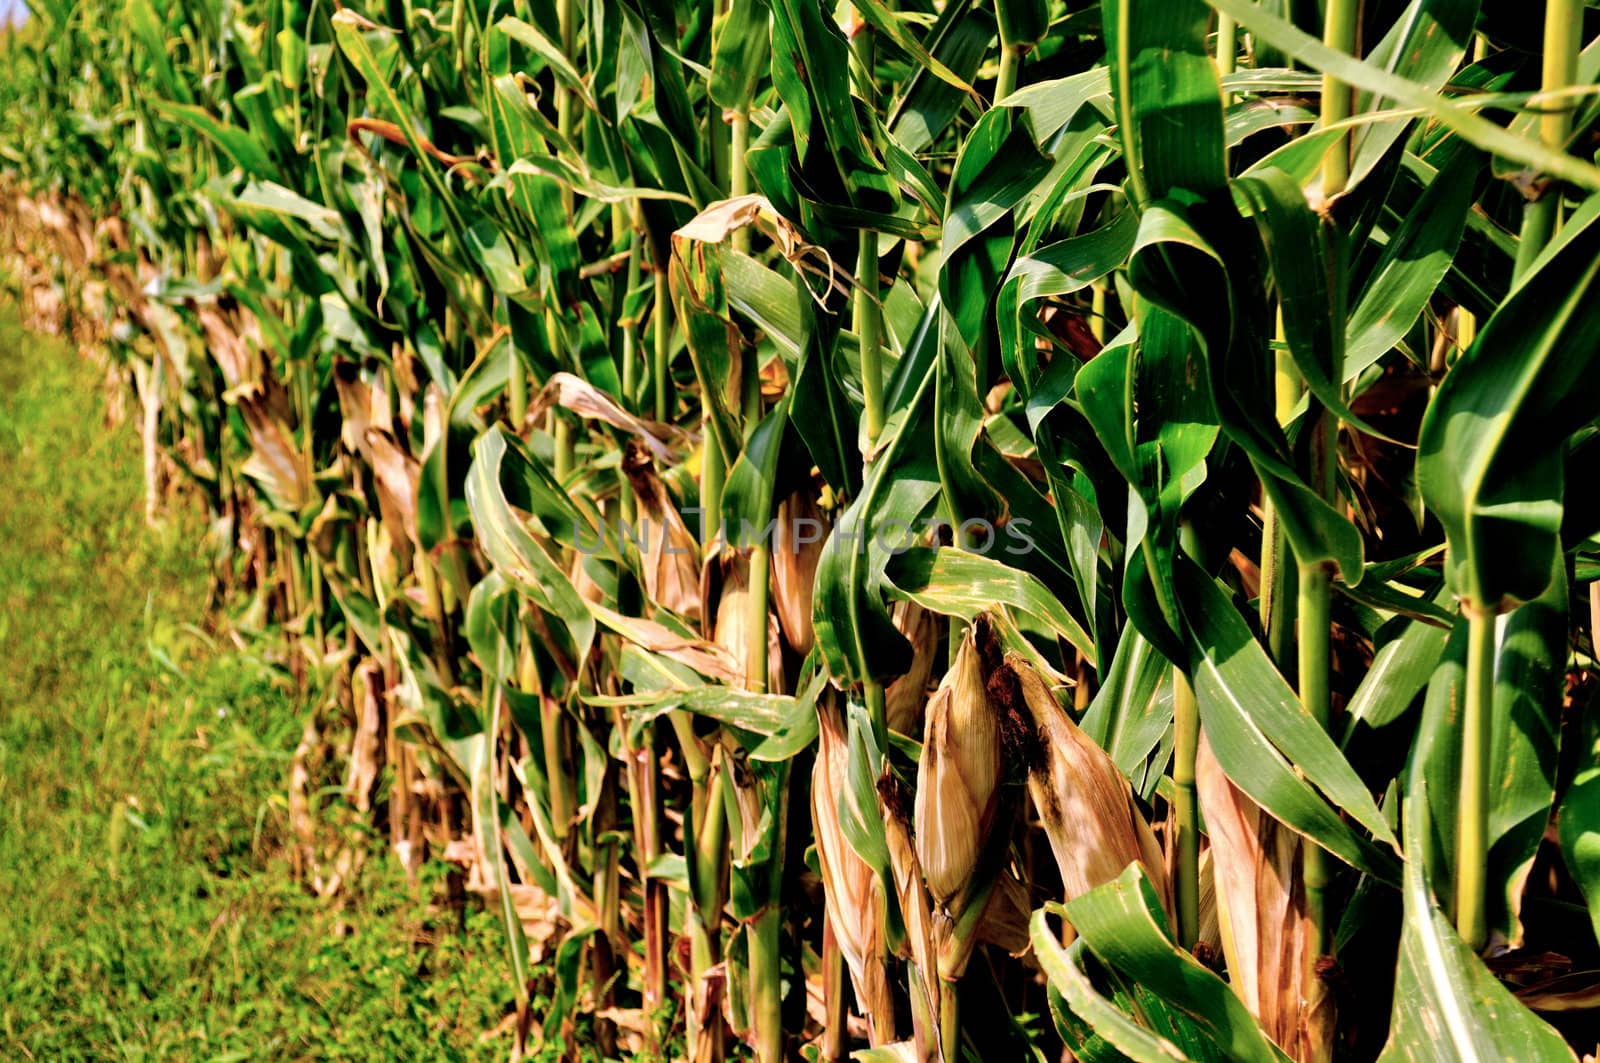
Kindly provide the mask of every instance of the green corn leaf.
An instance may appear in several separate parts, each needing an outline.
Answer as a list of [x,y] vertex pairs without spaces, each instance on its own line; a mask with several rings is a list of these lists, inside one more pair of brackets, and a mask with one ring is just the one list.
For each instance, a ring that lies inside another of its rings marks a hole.
[[567,575],[513,511],[503,485],[504,478],[518,476],[517,467],[528,465],[528,458],[508,446],[498,426],[483,435],[474,446],[474,456],[466,479],[465,496],[480,547],[500,572],[517,590],[532,602],[565,623],[581,657],[594,639],[595,623],[587,604],[573,587]]
[[1116,117],[1134,200],[1140,207],[1180,189],[1203,196],[1221,188],[1225,182],[1222,99],[1217,72],[1206,45],[1209,14],[1202,0],[1167,0],[1156,6],[1136,4],[1133,0],[1102,0],[1102,14]]
[[1140,791],[1146,775],[1146,762],[1171,726],[1173,689],[1170,665],[1132,625],[1124,630],[1111,665],[1081,721],[1082,731],[1103,748]]
[[1460,939],[1434,901],[1420,854],[1427,831],[1428,785],[1418,773],[1406,798],[1404,815],[1407,854],[1402,892],[1405,911],[1390,1035],[1380,1059],[1386,1063],[1397,1061],[1472,1061],[1494,1059],[1556,1061],[1576,1058],[1559,1035],[1520,1004]]
[[1412,328],[1448,270],[1460,243],[1483,160],[1477,152],[1459,150],[1433,174],[1420,199],[1390,237],[1361,292],[1355,297],[1347,325],[1343,380],[1349,383],[1379,360]]
[[905,551],[890,561],[886,573],[900,594],[935,612],[968,620],[997,606],[1011,607],[1033,620],[1030,629],[1065,640],[1094,664],[1094,644],[1079,623],[1036,577],[991,557],[955,548],[926,549],[917,548]]
[[211,140],[237,165],[250,177],[265,181],[281,182],[282,176],[266,146],[250,132],[220,120],[204,108],[159,99],[152,101],[153,110],[164,118],[187,127]]
[[1583,894],[1596,935],[1600,937],[1600,768],[1591,767],[1580,773],[1573,781],[1561,803],[1557,822],[1559,840],[1564,863]]
[[1120,877],[1078,897],[1065,905],[1066,914],[1088,948],[1099,960],[1158,996],[1167,1006],[1180,1012],[1191,1026],[1230,1060],[1263,1063],[1285,1063],[1287,1057],[1268,1039],[1227,984],[1174,944],[1154,891],[1139,864],[1132,864]]
[[1075,1019],[1087,1026],[1110,1050],[1095,1052],[1095,1045],[1081,1042],[1072,1046],[1078,1058],[1088,1061],[1129,1059],[1142,1063],[1168,1063],[1189,1058],[1175,1045],[1140,1025],[1101,993],[1086,970],[1085,942],[1079,940],[1064,948],[1047,922],[1048,908],[1034,910],[1030,920],[1029,937],[1036,957],[1053,990],[1059,993]]
[[1428,87],[1326,47],[1321,42],[1248,0],[1205,0],[1217,11],[1236,19],[1239,25],[1255,34],[1258,41],[1287,52],[1313,69],[1332,75],[1361,90],[1390,98],[1402,105],[1420,110],[1481,150],[1571,182],[1589,190],[1600,190],[1600,168],[1560,152],[1543,147],[1537,140],[1512,133],[1459,104],[1449,102]]
[[[1202,723],[1219,763],[1232,782],[1275,818],[1353,866],[1384,879],[1395,878],[1394,861],[1378,845],[1397,846],[1389,826],[1357,774],[1320,725],[1306,711],[1220,588],[1189,562],[1178,569],[1177,588],[1192,646],[1192,675]],[[1375,845],[1337,813],[1342,810],[1374,836]]]
[[1417,474],[1424,501],[1444,526],[1448,545],[1446,569],[1452,589],[1470,609],[1502,612],[1540,596],[1549,585],[1560,543],[1564,483],[1562,453],[1568,436],[1600,414],[1600,350],[1590,341],[1600,327],[1600,197],[1591,197],[1490,320],[1472,346],[1448,374],[1424,415],[1418,446]]

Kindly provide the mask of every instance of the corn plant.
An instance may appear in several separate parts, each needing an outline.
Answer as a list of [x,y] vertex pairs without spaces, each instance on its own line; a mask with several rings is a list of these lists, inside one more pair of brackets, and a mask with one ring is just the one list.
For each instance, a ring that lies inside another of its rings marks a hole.
[[[503,917],[516,1036],[694,1058],[1561,1059],[1593,1051],[1600,968],[1600,771],[1590,717],[1600,512],[1583,486],[1600,425],[1600,168],[1594,164],[1600,29],[1575,0],[1518,8],[1469,0],[1101,0],[860,0],[841,9],[794,0],[38,2],[3,76],[9,228],[33,305],[58,290],[141,402],[152,516],[181,490],[208,509],[219,597],[238,627],[275,633],[284,668],[325,694],[302,747],[337,746],[348,806],[384,825],[400,860],[442,855]],[[350,855],[321,848],[307,757],[291,787],[306,875],[327,893],[347,881]]]

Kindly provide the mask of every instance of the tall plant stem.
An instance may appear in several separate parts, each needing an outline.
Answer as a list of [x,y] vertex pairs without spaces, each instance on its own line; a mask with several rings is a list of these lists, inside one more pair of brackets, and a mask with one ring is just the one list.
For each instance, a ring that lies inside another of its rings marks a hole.
[[[554,438],[555,459],[553,472],[558,480],[565,480],[573,465],[573,440],[570,424],[558,408],[551,408],[550,425]],[[557,12],[562,54],[571,59],[575,58],[575,23],[572,0],[557,0]],[[571,91],[558,81],[555,91],[558,130],[570,143],[573,120],[573,101]],[[562,350],[559,322],[559,311],[550,303],[551,309],[546,310],[546,331],[553,349]],[[564,210],[569,226],[574,222],[575,202],[570,186],[562,185],[562,198]],[[514,389],[512,395],[514,424],[520,428],[521,421],[516,415],[515,404],[525,403],[525,397],[520,399]],[[513,378],[519,373],[516,356],[513,352]],[[513,379],[513,387],[521,387],[520,380]]]
[[1025,46],[1013,43],[1006,43],[1002,45],[999,70],[992,100],[997,104],[1013,93],[1016,89],[1022,64]]
[[752,547],[750,556],[747,627],[746,676],[748,690],[757,693],[768,693],[769,647],[770,556],[770,543],[762,539]]
[[[1196,768],[1200,728],[1198,708],[1190,678],[1178,662],[1173,662],[1173,704],[1174,726],[1172,815],[1176,860],[1174,871],[1174,894],[1176,902],[1178,939],[1181,947],[1191,949],[1199,937],[1199,807],[1196,786]],[[1181,631],[1177,605],[1159,580],[1152,580],[1161,613],[1174,628]],[[1157,571],[1158,559],[1153,542],[1147,536],[1142,547],[1150,571]]]
[[[1302,706],[1324,730],[1328,726],[1331,708],[1330,695],[1331,635],[1331,576],[1325,564],[1300,565],[1298,572],[1298,655],[1299,689]],[[1329,875],[1326,855],[1320,846],[1307,842],[1303,849],[1303,871],[1309,919],[1316,937],[1315,956],[1326,955],[1331,945],[1325,898]]]
[[[1219,75],[1225,77],[1235,72],[1237,59],[1237,22],[1230,16],[1219,14],[1217,36],[1217,64]],[[1231,94],[1225,94],[1224,103],[1231,102]]]
[[652,384],[654,393],[654,417],[658,422],[667,423],[671,420],[671,382],[669,374],[669,344],[671,324],[666,262],[658,259],[654,279],[653,344]]
[[819,1063],[843,1063],[847,1056],[848,1036],[848,1012],[844,955],[837,942],[831,919],[825,913],[821,958],[824,1013],[824,1027],[820,1042]]
[[507,387],[508,415],[513,432],[520,433],[526,416],[527,408],[527,385],[526,370],[514,340],[507,345],[510,361]]
[[[1359,14],[1359,0],[1326,0],[1323,44],[1342,53],[1353,55],[1356,49],[1356,37]],[[1346,132],[1339,136],[1329,148],[1323,162],[1323,194],[1327,199],[1344,193],[1350,175],[1351,136]],[[1322,85],[1322,124],[1325,128],[1350,118],[1353,101],[1351,87],[1331,75],[1324,74]]]
[[[621,926],[620,905],[620,844],[616,837],[618,810],[615,761],[608,758],[603,775],[594,818],[594,835],[597,852],[593,880],[593,889],[601,940],[594,953],[592,966],[598,1007],[604,1009],[614,1002],[615,994],[610,984],[616,969],[616,950]],[[596,1022],[596,1037],[603,1056],[615,1054],[616,1027],[613,1021]]]
[[701,520],[703,531],[703,547],[709,551],[721,532],[722,514],[721,507],[726,476],[726,461],[716,434],[711,428],[711,396],[702,396],[702,407],[703,447],[701,477]]
[[[1541,89],[1546,94],[1561,92],[1576,80],[1584,4],[1582,0],[1547,0],[1545,11],[1544,44]],[[1548,187],[1525,208],[1514,272],[1516,280],[1522,278],[1558,229],[1561,196],[1557,189]],[[1559,151],[1564,149],[1572,128],[1573,100],[1553,100],[1547,96],[1535,98],[1535,103],[1545,109],[1540,122],[1540,138],[1545,146]]]
[[553,473],[557,480],[564,482],[573,470],[574,462],[575,444],[570,421],[558,414],[553,415],[554,443],[554,464]]
[[[1295,574],[1288,542],[1271,497],[1263,493],[1263,537],[1259,612],[1271,654],[1281,671],[1293,681],[1293,655],[1289,649],[1292,644],[1294,616],[1288,605],[1295,595]],[[1287,348],[1280,311],[1277,321],[1274,343],[1275,409],[1279,424],[1286,423],[1293,415],[1301,390],[1291,355]]]
[[455,682],[453,639],[449,616],[439,579],[439,573],[431,556],[421,550],[414,555],[414,567],[428,604],[428,610],[436,626],[436,642],[432,656],[441,676],[448,685]]
[[[557,0],[556,9],[562,54],[576,64],[575,47],[576,39],[573,0]],[[557,78],[555,90],[558,129],[569,141],[572,128],[572,92]],[[572,194],[570,188],[563,185],[563,195],[570,217]]]
[[[879,300],[879,279],[876,232],[863,228],[859,233],[853,312],[853,326],[859,340],[865,424],[869,443],[875,443],[883,427],[882,321]],[[864,23],[858,26],[850,45],[859,67],[860,91],[869,109],[876,107],[875,60],[875,30]]]
[[859,235],[857,270],[857,284],[854,307],[854,326],[859,338],[865,423],[869,443],[876,443],[884,423],[881,333],[882,326],[879,299],[877,236],[874,231],[863,229]]
[[[749,175],[747,158],[749,149],[750,117],[748,103],[730,114],[731,140],[729,158],[729,197],[739,197],[749,193]],[[731,240],[734,249],[747,254],[750,249],[750,230],[748,226],[742,226],[733,232]]]
[[[642,842],[640,863],[644,869],[644,903],[643,924],[645,961],[644,998],[648,1010],[654,1011],[667,1001],[667,961],[670,911],[667,882],[648,871],[661,853],[658,764],[652,742],[635,752],[640,779],[635,816],[642,821],[639,830]],[[645,731],[645,738],[652,738],[653,728]]]
[[1467,611],[1468,643],[1462,727],[1462,745],[1456,863],[1456,929],[1463,940],[1474,950],[1481,949],[1487,938],[1486,903],[1490,761],[1495,660],[1495,615],[1470,606]]
[[[685,847],[690,877],[690,903],[687,920],[690,943],[691,1008],[686,1019],[690,1046],[700,1043],[702,976],[720,960],[720,919],[725,897],[727,842],[726,806],[719,787],[720,777],[714,778],[701,741],[694,733],[692,718],[681,710],[668,714],[677,736],[691,783],[691,807],[685,819]],[[713,1059],[721,1059],[721,1037],[713,1036],[706,1040]]]
[[524,692],[541,694],[540,717],[542,746],[552,829],[558,842],[564,842],[568,835],[572,816],[572,809],[567,782],[567,767],[564,755],[566,736],[562,709],[553,699],[544,696],[530,644],[525,640],[519,651],[518,666],[518,688]]
[[1176,665],[1173,669],[1174,691],[1174,738],[1173,799],[1174,839],[1177,863],[1174,883],[1179,942],[1184,949],[1192,949],[1199,937],[1199,807],[1196,786],[1196,764],[1200,726],[1197,704],[1189,676]]
[[[729,192],[732,197],[745,196],[749,191],[749,174],[747,160],[749,148],[750,120],[748,104],[732,112],[731,121],[731,143],[729,163]],[[753,431],[761,416],[761,392],[759,359],[756,345],[746,342],[742,344],[740,373],[742,410],[745,436]],[[733,231],[731,240],[733,251],[748,254],[751,247],[751,230],[747,225]]]
[[787,833],[789,771],[786,767],[777,773],[768,801],[771,834],[764,840],[768,850],[763,903],[749,923],[746,937],[751,987],[751,1022],[756,1058],[762,1063],[783,1063],[785,1040],[782,1006],[781,934],[783,921],[782,889]]
[[[1331,624],[1332,572],[1324,559],[1297,559],[1298,594],[1297,599],[1298,685],[1302,706],[1325,731],[1331,720],[1331,673],[1332,657]],[[1336,415],[1313,399],[1306,415],[1311,418],[1310,460],[1307,479],[1323,499],[1336,504],[1339,425]],[[1314,963],[1332,951],[1332,934],[1327,912],[1326,892],[1332,869],[1323,848],[1308,841],[1302,847],[1302,874],[1315,947],[1308,962]],[[1342,234],[1329,223],[1324,225],[1323,238],[1333,270],[1342,272],[1345,267],[1345,248]],[[1341,330],[1335,330],[1336,339],[1329,366],[1333,380],[1343,379],[1344,353]],[[1314,1046],[1319,1060],[1325,1057],[1331,1046],[1323,1042]],[[1320,980],[1314,977],[1308,985],[1321,986]],[[1343,311],[1342,289],[1338,310]]]
[[752,979],[752,1031],[755,1039],[756,1057],[762,1063],[782,1063],[784,1033],[782,1017],[780,935],[781,925],[781,909],[773,902],[758,914],[749,926],[747,937],[749,967]]
[[[622,305],[626,306],[627,297],[638,287],[641,277],[640,261],[641,247],[637,232],[640,227],[636,205],[631,209],[616,203],[612,212],[614,230],[619,233],[627,230],[622,242],[628,253],[626,276]],[[634,410],[638,384],[638,323],[633,320],[625,320],[622,326],[620,370],[623,402],[626,409]]]

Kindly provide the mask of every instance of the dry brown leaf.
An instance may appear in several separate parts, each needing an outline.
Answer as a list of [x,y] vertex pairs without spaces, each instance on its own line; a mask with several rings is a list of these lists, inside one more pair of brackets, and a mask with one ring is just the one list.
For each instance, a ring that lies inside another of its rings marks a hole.
[[737,685],[743,683],[743,669],[737,660],[715,643],[679,635],[663,625],[646,619],[625,616],[599,604],[594,604],[590,607],[598,621],[627,640],[645,649],[686,665],[705,677],[725,683]]
[[702,615],[700,548],[656,472],[652,457],[637,440],[630,440],[625,447],[622,468],[634,493],[640,523],[639,540],[646,595],[652,602],[692,621],[698,621]]
[[622,409],[610,397],[590,383],[568,372],[554,373],[528,407],[527,421],[536,421],[551,406],[560,406],[587,420],[597,420],[631,434],[656,460],[669,461],[674,457],[674,447],[684,447],[688,442],[688,435],[677,427],[639,418]]
[[924,710],[928,702],[928,687],[940,642],[937,616],[915,602],[903,601],[894,603],[892,619],[896,627],[910,642],[912,649],[912,662],[907,671],[885,687],[886,717],[891,730],[914,737],[922,732]]

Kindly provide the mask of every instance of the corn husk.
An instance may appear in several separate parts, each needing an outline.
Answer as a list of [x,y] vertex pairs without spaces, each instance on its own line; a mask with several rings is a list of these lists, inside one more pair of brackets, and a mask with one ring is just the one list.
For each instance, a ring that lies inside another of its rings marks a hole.
[[937,616],[914,602],[902,601],[895,604],[891,615],[895,626],[911,643],[912,659],[909,670],[885,687],[886,719],[890,730],[912,736],[922,734],[924,710],[928,702],[928,687],[940,641]]
[[820,509],[811,491],[807,489],[792,493],[779,503],[776,516],[776,532],[771,550],[771,599],[785,639],[798,655],[803,656],[811,651],[815,639],[812,618],[815,575],[825,541]]
[[1314,969],[1315,932],[1308,913],[1299,867],[1304,842],[1254,803],[1226,777],[1203,735],[1197,759],[1197,788],[1210,839],[1213,877],[1220,934],[1232,988],[1269,1036],[1296,1061],[1326,1059],[1331,1048],[1334,1015],[1332,995]]
[[702,617],[700,550],[656,472],[649,450],[630,439],[623,458],[623,470],[634,493],[640,526],[642,574],[646,595],[651,601],[692,621]]
[[940,1048],[940,994],[937,989],[936,915],[932,908],[912,835],[907,794],[902,784],[887,772],[878,784],[883,817],[885,841],[905,935],[900,953],[916,967],[917,976],[911,979],[911,992],[917,996],[912,1012],[915,1021],[914,1038],[918,1059],[930,1063],[946,1058]]
[[[710,639],[737,661],[741,684],[748,685],[747,664],[750,589],[749,585],[750,555],[748,551],[724,550],[708,560],[701,577],[701,587],[704,615],[710,619]],[[767,615],[768,637],[766,691],[780,691],[785,689],[779,625],[769,610]]]
[[1107,753],[1086,736],[1068,716],[1033,666],[1016,654],[1007,654],[1002,669],[1008,669],[1015,683],[1002,672],[990,678],[990,689],[1003,699],[1019,696],[1037,735],[1028,788],[1058,864],[1067,901],[1118,877],[1131,862],[1140,862],[1158,890],[1164,909],[1171,913],[1171,901],[1161,851],[1152,830],[1135,803],[1129,783]]
[[983,841],[994,818],[998,786],[1002,778],[999,723],[989,704],[973,632],[967,632],[952,665],[928,705],[918,775],[915,806],[916,850],[930,894],[943,907],[970,883],[977,868]]
[[894,1002],[888,974],[884,930],[884,900],[880,877],[848,843],[840,826],[840,800],[848,800],[848,746],[843,717],[831,695],[818,700],[819,742],[811,791],[813,825],[824,888],[825,909],[854,986],[857,1001],[867,1017],[874,1044],[894,1040]]

